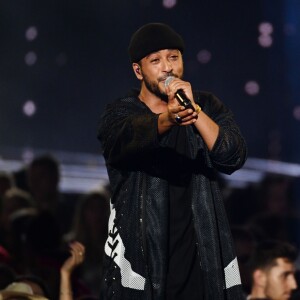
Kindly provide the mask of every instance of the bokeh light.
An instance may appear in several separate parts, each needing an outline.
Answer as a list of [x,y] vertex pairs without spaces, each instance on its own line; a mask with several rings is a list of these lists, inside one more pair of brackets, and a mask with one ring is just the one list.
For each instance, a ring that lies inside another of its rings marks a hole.
[[35,103],[31,100],[28,100],[24,103],[23,108],[23,112],[26,116],[31,117],[36,113],[36,107]]
[[32,41],[36,39],[38,35],[38,31],[36,27],[34,26],[32,26],[28,28],[27,29],[25,33],[25,36],[28,41]]
[[272,46],[273,40],[271,36],[267,35],[260,35],[258,39],[259,45],[265,48]]
[[260,33],[258,40],[259,45],[265,48],[270,47],[271,47],[273,43],[273,39],[271,35],[273,32],[273,26],[271,23],[267,22],[263,22],[259,24],[258,29]]
[[212,53],[205,49],[201,50],[200,50],[197,55],[197,59],[200,63],[204,64],[208,63],[211,59],[212,55],[210,54]]
[[258,28],[260,33],[263,35],[269,35],[273,33],[273,25],[271,23],[267,22],[264,22],[260,23]]
[[175,7],[177,3],[177,0],[163,0],[163,5],[164,7],[169,9]]
[[26,54],[24,59],[26,64],[29,66],[31,66],[35,64],[37,60],[37,56],[35,52],[33,51],[31,51]]
[[245,85],[245,90],[248,95],[254,96],[259,94],[260,88],[259,84],[255,81],[248,81]]
[[296,120],[300,121],[300,105],[299,105],[295,107],[293,111],[293,115]]

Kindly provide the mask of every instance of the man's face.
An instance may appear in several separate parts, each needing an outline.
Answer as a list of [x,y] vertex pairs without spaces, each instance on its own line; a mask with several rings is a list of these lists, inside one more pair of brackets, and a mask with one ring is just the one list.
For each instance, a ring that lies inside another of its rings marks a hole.
[[285,300],[290,299],[291,294],[292,290],[297,289],[297,284],[294,276],[295,270],[293,263],[283,258],[276,258],[276,265],[272,267],[266,272],[266,276],[265,295],[268,299],[277,300]]
[[165,87],[164,82],[167,76],[172,76],[182,78],[183,74],[183,63],[182,56],[180,51],[175,49],[165,49],[152,53],[141,60],[141,74],[143,78],[144,83],[147,89],[154,94],[159,97],[167,100],[167,96],[165,92]]

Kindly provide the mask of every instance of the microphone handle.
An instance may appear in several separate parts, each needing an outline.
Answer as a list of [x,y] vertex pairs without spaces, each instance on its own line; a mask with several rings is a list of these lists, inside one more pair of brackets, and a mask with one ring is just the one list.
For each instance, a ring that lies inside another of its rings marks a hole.
[[191,110],[195,111],[195,109],[193,105],[192,104],[192,103],[186,96],[182,89],[180,89],[175,93],[175,97],[180,105],[185,107],[185,109],[193,109]]

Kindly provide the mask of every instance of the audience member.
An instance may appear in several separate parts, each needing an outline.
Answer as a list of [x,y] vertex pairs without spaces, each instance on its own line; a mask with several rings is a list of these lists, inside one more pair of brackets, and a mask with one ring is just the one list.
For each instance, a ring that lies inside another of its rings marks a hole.
[[29,285],[31,288],[35,296],[36,295],[43,296],[50,299],[50,295],[48,287],[45,281],[40,278],[40,277],[32,275],[20,275],[22,276],[17,276],[14,281],[15,282],[21,282]]
[[30,285],[22,282],[14,282],[10,284],[6,287],[6,288],[0,291],[0,300],[49,300],[49,299],[43,296],[38,295],[34,293]]
[[14,187],[9,189],[8,189],[4,195],[2,201],[1,222],[3,230],[6,231],[9,229],[10,224],[10,220],[13,213],[21,209],[26,208],[34,207],[34,203],[32,198],[29,193],[26,192],[21,189]]
[[37,214],[29,220],[26,231],[24,234],[24,249],[25,267],[22,273],[29,273],[35,274],[47,282],[51,296],[51,299],[58,299],[59,279],[59,270],[61,265],[65,258],[65,252],[62,248],[62,242],[61,235],[57,221],[53,215],[49,211],[44,211]]
[[252,277],[252,283],[251,292],[247,299],[251,300],[258,299],[281,300],[287,300],[291,298],[292,293],[297,287],[297,283],[295,277],[295,267],[294,263],[297,257],[297,249],[290,244],[281,241],[269,240],[258,244],[250,260],[250,264]]
[[6,192],[10,189],[14,187],[14,182],[12,174],[6,173],[8,172],[0,172],[0,242],[1,244],[5,243],[6,234],[4,229],[3,226],[3,203],[4,199],[3,199]]
[[1,235],[0,242],[3,247],[7,250],[14,268],[20,263],[22,259],[20,255],[19,256],[22,246],[22,242],[23,234],[26,228],[25,223],[25,216],[33,213],[37,211],[34,208],[33,201],[30,195],[26,192],[18,188],[14,187],[7,190],[2,200],[2,210],[0,216],[0,225]]
[[81,198],[77,205],[72,230],[65,238],[67,242],[69,241],[76,240],[85,245],[86,251],[85,259],[80,268],[81,277],[94,294],[99,295],[99,283],[102,277],[102,260],[104,253],[104,246],[108,232],[109,205],[109,194],[105,189],[103,191],[94,191],[89,193]]
[[4,289],[6,287],[12,282],[14,281],[16,275],[13,269],[8,265],[4,263],[1,263],[0,266],[0,290]]
[[6,191],[14,186],[14,182],[13,177],[11,174],[4,172],[0,172],[0,200],[3,197]]
[[59,200],[59,184],[60,176],[59,163],[51,156],[46,155],[35,158],[30,164],[28,168],[28,182],[30,190],[40,210],[45,210],[54,212],[57,208]]
[[260,184],[260,190],[257,196],[259,205],[260,203],[259,211],[263,212],[267,212],[271,214],[283,217],[291,215],[292,209],[292,198],[291,193],[292,189],[292,180],[290,177],[279,175],[268,174]]
[[70,207],[69,203],[64,195],[59,189],[60,177],[60,164],[53,156],[47,155],[37,156],[29,165],[27,173],[28,177],[28,183],[29,189],[40,212],[46,211],[52,213],[60,227],[61,234],[67,232],[69,229],[73,211]]
[[27,234],[28,226],[31,220],[31,219],[35,217],[37,213],[36,209],[32,208],[24,208],[16,211],[11,215],[10,220],[9,229],[7,233],[8,249],[9,253],[11,257],[11,261],[10,264],[19,275],[27,271],[27,260],[30,259],[25,251],[26,247],[26,238]]
[[62,266],[61,265],[60,272],[60,293],[59,300],[73,300],[72,276],[74,269],[84,261],[85,253],[85,247],[80,243],[76,241],[75,241],[70,244],[70,250],[71,256],[67,258]]

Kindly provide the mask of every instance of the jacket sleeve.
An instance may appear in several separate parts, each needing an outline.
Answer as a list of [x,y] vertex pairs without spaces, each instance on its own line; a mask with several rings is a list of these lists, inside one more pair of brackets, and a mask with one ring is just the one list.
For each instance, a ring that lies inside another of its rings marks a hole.
[[120,164],[128,162],[133,159],[138,159],[139,155],[148,149],[155,147],[158,143],[157,138],[158,132],[157,123],[158,115],[151,113],[148,109],[142,108],[133,103],[127,102],[124,103],[120,100],[112,104],[108,105],[106,109],[100,118],[98,130],[98,138],[102,145],[103,154],[108,164]]
[[233,114],[218,98],[211,94],[207,94],[207,99],[205,103],[203,108],[206,113],[219,125],[219,134],[213,148],[209,153],[210,159],[214,168],[223,173],[230,174],[242,167],[247,157],[247,148],[246,143],[234,119]]

